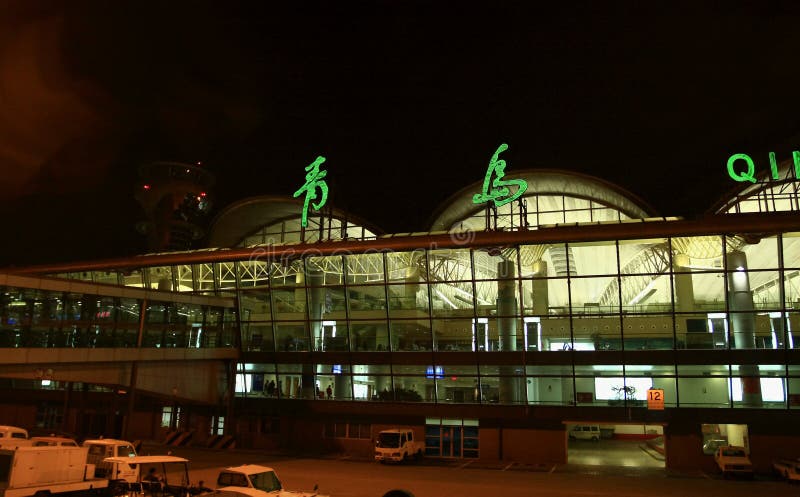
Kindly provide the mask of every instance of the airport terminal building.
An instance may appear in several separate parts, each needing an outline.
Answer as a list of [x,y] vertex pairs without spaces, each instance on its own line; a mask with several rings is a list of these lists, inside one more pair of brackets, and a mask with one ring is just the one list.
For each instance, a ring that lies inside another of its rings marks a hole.
[[227,207],[213,220],[206,249],[9,270],[3,276],[0,382],[18,393],[0,404],[0,422],[30,424],[139,439],[161,438],[168,429],[190,433],[195,444],[230,436],[238,447],[333,451],[369,456],[377,430],[397,425],[410,426],[425,440],[427,457],[522,461],[534,464],[567,463],[572,425],[598,425],[608,437],[652,439],[667,468],[710,467],[715,442],[746,446],[757,469],[766,469],[774,457],[796,457],[800,433],[794,418],[800,403],[800,201],[794,167],[784,167],[780,175],[749,184],[693,220],[658,216],[644,200],[595,177],[554,170],[513,171],[528,187],[517,200],[494,207],[473,203],[481,182],[455,193],[420,233],[387,234],[351,214],[330,207],[311,214],[302,226],[302,200],[272,197],[248,198]]

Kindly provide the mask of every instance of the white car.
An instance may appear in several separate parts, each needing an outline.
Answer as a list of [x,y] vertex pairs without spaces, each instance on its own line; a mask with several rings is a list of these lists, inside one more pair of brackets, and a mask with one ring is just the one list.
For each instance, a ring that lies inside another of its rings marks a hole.
[[796,459],[780,459],[773,462],[773,467],[776,472],[788,480],[800,480],[800,460]]
[[736,446],[720,446],[714,456],[715,461],[725,477],[737,475],[740,476],[753,477],[753,467],[744,447]]
[[271,468],[258,465],[243,465],[223,469],[218,476],[216,494],[222,497],[327,497],[316,493],[316,485],[313,492],[288,491],[284,489],[274,470]]

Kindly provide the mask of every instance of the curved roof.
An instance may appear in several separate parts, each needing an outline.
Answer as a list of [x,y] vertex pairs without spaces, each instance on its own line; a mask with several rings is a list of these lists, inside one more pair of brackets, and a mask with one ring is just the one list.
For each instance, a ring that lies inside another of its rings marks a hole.
[[[240,243],[242,239],[263,227],[268,226],[283,220],[300,218],[303,205],[303,200],[286,197],[269,195],[246,198],[229,205],[218,214],[212,222],[208,238],[208,247],[232,247]],[[368,228],[374,233],[381,234],[383,231],[355,216],[339,209],[332,208],[333,217],[339,219]]]
[[[596,177],[579,173],[550,169],[513,170],[506,175],[510,178],[523,179],[529,184],[524,196],[556,194],[571,197],[591,200],[616,210],[631,218],[641,219],[659,216],[654,208],[637,196],[616,185]],[[475,205],[472,200],[473,195],[482,191],[483,179],[462,189],[450,197],[435,211],[430,224],[431,231],[448,230],[457,223],[484,209],[484,205]]]
[[787,159],[778,164],[778,170],[777,179],[772,177],[769,171],[759,171],[755,176],[756,182],[737,183],[723,198],[715,203],[706,213],[715,214],[755,212],[794,211],[800,210],[800,197],[798,193],[800,187],[794,165],[792,160]]

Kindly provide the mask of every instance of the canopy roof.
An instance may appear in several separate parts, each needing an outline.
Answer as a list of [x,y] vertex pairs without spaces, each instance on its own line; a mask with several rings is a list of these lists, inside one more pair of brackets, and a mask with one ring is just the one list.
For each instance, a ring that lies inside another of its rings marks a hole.
[[[279,196],[260,196],[243,199],[230,205],[220,212],[213,221],[209,234],[208,247],[233,247],[239,245],[245,237],[252,234],[265,227],[287,220],[300,220],[303,206],[302,200]],[[381,234],[382,230],[345,211],[335,208],[331,208],[331,214],[335,219],[345,220],[349,223],[366,227],[373,233]],[[309,222],[320,216],[309,213]],[[328,207],[323,208],[327,213]]]
[[[620,212],[625,218],[641,219],[657,217],[655,209],[640,198],[618,186],[596,177],[573,172],[549,169],[537,169],[533,170],[506,171],[506,179],[524,179],[528,185],[524,198],[536,196],[553,195],[589,200]],[[473,204],[473,195],[481,192],[483,184],[483,179],[458,191],[442,204],[433,214],[430,231],[449,230],[458,223],[483,210],[486,206]]]

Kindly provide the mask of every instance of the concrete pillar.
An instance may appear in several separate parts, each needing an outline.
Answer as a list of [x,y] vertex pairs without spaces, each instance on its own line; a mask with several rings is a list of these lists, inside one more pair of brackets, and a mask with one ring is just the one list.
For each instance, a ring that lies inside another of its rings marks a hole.
[[420,270],[418,266],[410,266],[406,268],[405,282],[406,284],[404,287],[404,297],[409,298],[415,298],[417,293],[419,289],[420,275]]
[[348,377],[343,374],[334,375],[333,394],[333,398],[338,399],[352,399],[352,393],[350,383],[348,380]]
[[496,306],[498,317],[497,321],[499,344],[499,350],[504,351],[517,351],[517,316],[518,312],[516,294],[516,281],[514,278],[514,264],[512,261],[504,260],[498,263],[497,272],[498,273]]
[[325,302],[325,288],[321,286],[324,282],[324,274],[321,270],[309,269],[306,276],[305,280],[308,284],[308,315],[310,322],[310,328],[313,346],[313,350],[323,350],[323,346],[322,325],[321,320],[323,319]]
[[[730,311],[730,324],[733,331],[732,347],[738,349],[755,349],[755,318],[753,298],[749,283],[749,277],[747,271],[747,258],[745,253],[741,251],[732,251],[726,255],[726,267],[728,271],[728,307]],[[757,365],[744,365],[740,367],[742,386],[742,401],[745,406],[757,407],[762,405],[759,370]]]
[[[308,287],[307,291],[308,299],[308,313],[312,350],[323,350],[323,336],[322,317],[323,319],[325,301],[324,296],[325,288],[321,286],[324,282],[324,274],[320,269],[306,268],[305,281]],[[301,390],[301,397],[307,399],[314,399],[316,395],[315,373],[313,364],[304,364],[302,369]],[[323,391],[328,385],[321,385],[320,387]]]
[[[498,275],[496,308],[498,316],[497,321],[499,344],[499,351],[517,351],[517,340],[518,308],[516,294],[515,266],[513,261],[503,260],[498,263],[497,270]],[[508,404],[521,402],[524,398],[524,387],[521,377],[517,375],[516,366],[500,366],[499,391],[499,402]]]
[[538,260],[533,263],[532,267],[533,273],[531,298],[533,315],[547,315],[549,307],[549,299],[547,273],[547,265],[546,261]]
[[690,265],[690,257],[685,254],[676,254],[673,258],[674,280],[676,300],[676,312],[692,312],[694,309],[694,301],[693,284],[691,270],[688,266]]

